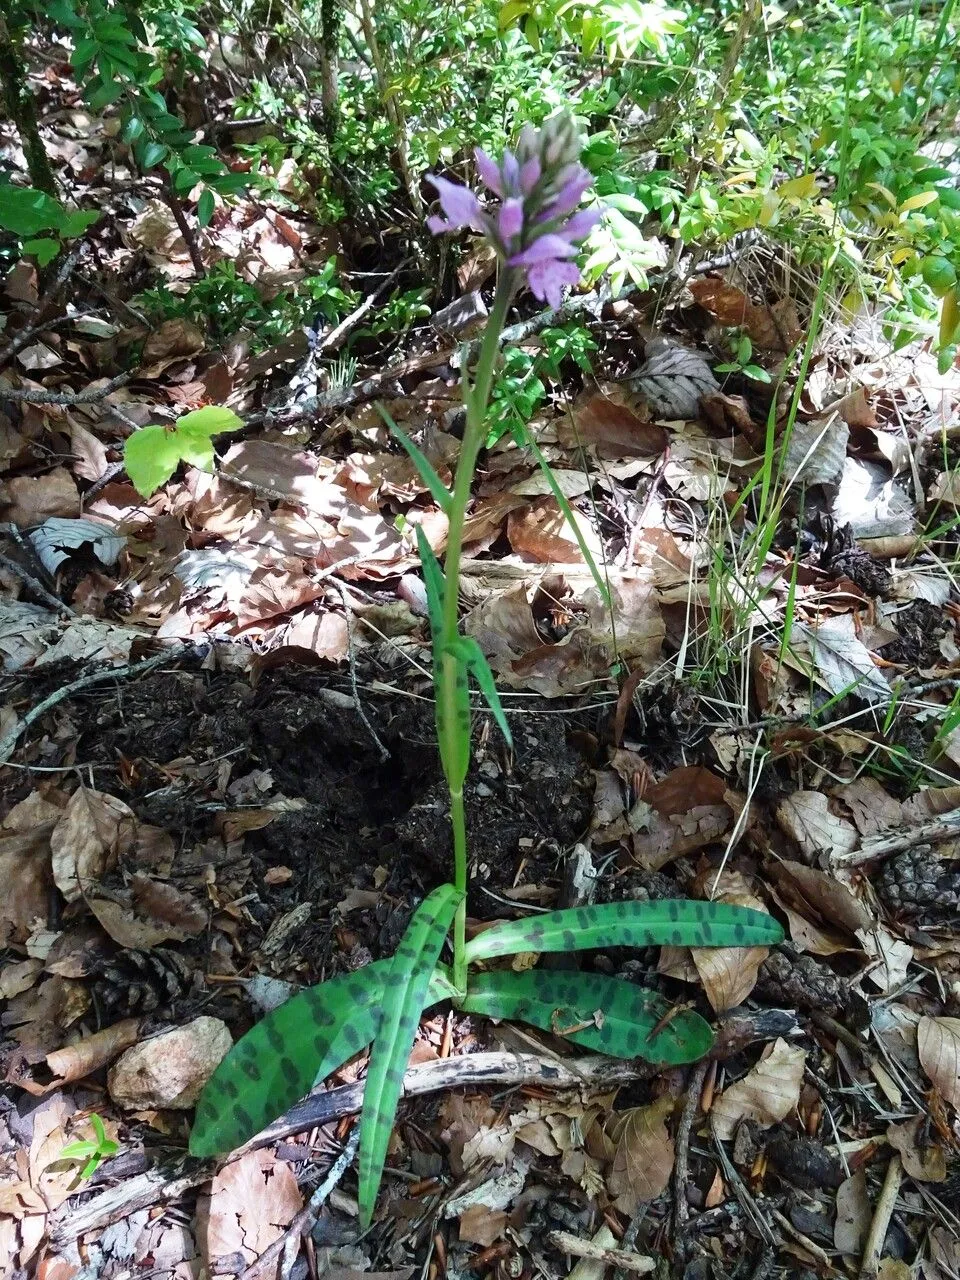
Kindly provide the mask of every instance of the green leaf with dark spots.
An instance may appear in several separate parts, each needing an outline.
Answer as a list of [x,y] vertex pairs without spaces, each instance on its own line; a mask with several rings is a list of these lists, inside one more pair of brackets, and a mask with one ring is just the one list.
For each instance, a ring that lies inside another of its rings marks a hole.
[[466,998],[460,1005],[464,1012],[525,1022],[563,1037],[592,1050],[621,1058],[640,1058],[667,1066],[699,1060],[713,1045],[714,1035],[708,1023],[696,1013],[683,1009],[676,1011],[660,995],[627,982],[598,975],[533,969],[520,973],[496,971],[471,975]]
[[433,891],[415,912],[390,964],[382,994],[382,1019],[374,1042],[365,1086],[359,1145],[359,1198],[361,1227],[365,1229],[371,1222],[405,1071],[440,952],[455,912],[464,894],[452,885],[446,884]]
[[375,962],[353,973],[342,975],[302,991],[264,1018],[236,1043],[215,1071],[200,1096],[190,1137],[190,1153],[196,1156],[211,1156],[233,1150],[252,1138],[344,1062],[372,1041],[379,1025],[387,976],[391,965],[390,959]]
[[551,912],[528,919],[499,923],[477,935],[466,946],[467,963],[520,952],[568,952],[598,948],[667,945],[701,947],[773,945],[783,940],[783,930],[777,921],[766,913],[724,903],[674,899],[650,902],[625,901]]
[[494,717],[508,745],[512,747],[512,736],[502,706],[491,669],[476,639],[471,636],[459,637],[452,647],[459,661],[465,664],[476,680],[482,695]]

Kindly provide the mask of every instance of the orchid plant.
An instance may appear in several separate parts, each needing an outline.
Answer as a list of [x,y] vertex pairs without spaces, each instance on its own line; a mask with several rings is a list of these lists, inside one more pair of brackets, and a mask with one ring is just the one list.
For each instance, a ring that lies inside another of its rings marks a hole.
[[[691,1009],[673,1009],[661,996],[625,981],[580,972],[469,968],[504,955],[659,945],[752,946],[776,943],[784,936],[778,922],[764,913],[722,903],[675,900],[586,906],[493,925],[466,940],[468,852],[463,792],[471,757],[471,674],[508,743],[510,732],[489,666],[476,641],[459,633],[458,588],[464,525],[476,463],[486,437],[486,419],[504,324],[511,301],[523,285],[552,307],[559,306],[564,288],[578,283],[577,250],[601,214],[579,207],[591,177],[579,163],[580,140],[572,118],[559,114],[540,129],[525,128],[515,149],[496,162],[478,149],[476,170],[498,202],[490,209],[473,192],[442,177],[432,177],[443,213],[427,220],[435,235],[471,228],[492,243],[500,260],[497,290],[472,376],[463,373],[466,426],[451,492],[418,447],[390,423],[449,522],[443,568],[419,527],[416,531],[427,593],[432,642],[438,748],[450,796],[454,881],[434,889],[416,909],[395,955],[303,991],[261,1021],[237,1043],[210,1079],[199,1101],[189,1146],[195,1156],[235,1150],[352,1056],[372,1043],[360,1123],[359,1198],[361,1224],[370,1225],[410,1050],[424,1009],[447,998],[463,1012],[522,1020],[593,1050],[672,1065],[697,1060],[709,1050],[714,1038],[709,1024]],[[452,962],[439,962],[452,925]]]

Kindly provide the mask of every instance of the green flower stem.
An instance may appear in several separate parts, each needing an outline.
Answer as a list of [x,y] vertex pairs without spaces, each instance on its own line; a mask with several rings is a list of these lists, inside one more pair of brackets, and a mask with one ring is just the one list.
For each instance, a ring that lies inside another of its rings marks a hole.
[[[503,267],[479,352],[473,386],[466,394],[466,425],[455,475],[444,563],[445,585],[442,630],[439,638],[442,672],[437,696],[445,700],[444,737],[455,737],[462,728],[457,722],[455,700],[456,681],[464,676],[458,669],[458,659],[450,649],[458,635],[459,576],[465,518],[477,459],[485,438],[485,422],[502,332],[510,303],[517,285],[517,272]],[[467,887],[467,849],[463,792],[464,778],[448,774],[454,847],[455,886],[465,894]],[[457,909],[454,922],[454,949],[453,982],[459,992],[466,993],[465,921],[466,905],[464,896]],[[441,742],[441,753],[448,761],[456,758],[454,744]]]

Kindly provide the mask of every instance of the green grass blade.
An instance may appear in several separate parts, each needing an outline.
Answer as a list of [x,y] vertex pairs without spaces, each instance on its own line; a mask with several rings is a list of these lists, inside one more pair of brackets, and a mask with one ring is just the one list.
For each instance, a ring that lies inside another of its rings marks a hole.
[[458,660],[464,663],[476,680],[481,693],[489,708],[508,745],[512,747],[512,738],[490,667],[476,639],[472,636],[459,637],[453,647]]
[[768,945],[783,941],[783,930],[776,920],[765,913],[723,903],[673,899],[653,902],[619,902],[551,912],[528,919],[499,923],[477,935],[466,946],[467,963],[522,952],[567,952],[597,948],[669,945],[705,947]]
[[443,512],[448,515],[452,499],[450,491],[443,483],[427,457],[411,439],[403,432],[383,405],[378,403],[376,407],[393,435],[400,443],[411,459],[420,477]]
[[581,553],[590,571],[603,603],[607,610],[611,608],[610,591],[607,582],[600,571],[580,529],[578,521],[568,499],[560,487],[547,460],[528,431],[524,428],[523,435],[524,446],[530,448],[546,480],[566,522],[570,525]]
[[383,996],[382,1020],[373,1045],[365,1088],[360,1128],[359,1159],[359,1198],[361,1226],[364,1230],[371,1223],[390,1136],[402,1088],[403,1076],[413,1044],[421,1014],[426,1004],[438,957],[454,914],[464,894],[452,885],[446,884],[433,891],[416,911],[390,964]]
[[622,1058],[640,1057],[651,1062],[673,1065],[699,1060],[711,1047],[715,1037],[707,1021],[687,1009],[674,1013],[671,1005],[659,995],[631,983],[598,975],[531,970],[520,973],[497,971],[472,975],[462,1009],[469,1013],[521,1021],[555,1033],[589,1049]]
[[373,1040],[380,1022],[385,986],[392,962],[389,958],[304,990],[265,1017],[237,1042],[215,1071],[202,1092],[191,1131],[189,1149],[193,1156],[211,1156],[236,1149],[277,1118],[325,1077]]

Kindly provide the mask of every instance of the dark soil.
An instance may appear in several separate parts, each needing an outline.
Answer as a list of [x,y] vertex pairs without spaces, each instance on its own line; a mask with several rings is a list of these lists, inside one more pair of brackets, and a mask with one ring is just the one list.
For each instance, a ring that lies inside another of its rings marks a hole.
[[[309,969],[318,974],[352,962],[337,952],[365,950],[359,961],[391,952],[413,906],[453,871],[447,794],[434,739],[432,702],[400,691],[376,693],[361,681],[365,725],[344,676],[291,666],[267,671],[253,688],[248,677],[194,670],[165,671],[60,705],[79,731],[75,758],[95,766],[96,787],[121,797],[142,820],[169,831],[187,863],[217,835],[223,811],[270,805],[281,795],[289,807],[260,829],[247,832],[243,848],[256,894],[244,905],[262,929],[298,904],[309,904],[310,915],[288,941],[291,949],[310,956]],[[474,756],[466,794],[472,885],[469,911],[479,919],[510,912],[503,892],[528,885],[558,888],[562,879],[562,854],[586,831],[592,806],[593,774],[568,734],[567,719],[561,712],[514,714],[512,754],[488,716],[477,714]],[[381,905],[336,911],[352,890],[377,890]],[[266,789],[254,802],[229,789],[254,775]],[[270,884],[270,868],[292,872],[282,883]]]

